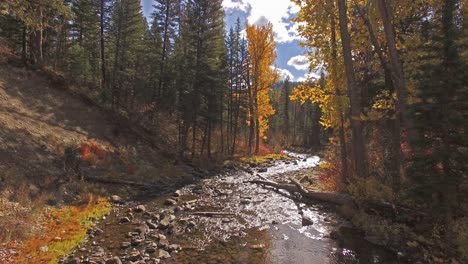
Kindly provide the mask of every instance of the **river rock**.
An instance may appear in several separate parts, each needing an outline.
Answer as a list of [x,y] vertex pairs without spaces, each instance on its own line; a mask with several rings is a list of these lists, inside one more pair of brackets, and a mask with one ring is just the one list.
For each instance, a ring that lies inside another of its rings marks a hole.
[[250,200],[246,199],[243,199],[239,202],[243,205],[247,205],[250,204]]
[[149,229],[148,225],[144,224],[143,224],[139,225],[139,226],[135,228],[135,232],[137,232],[139,236],[143,238],[149,231]]
[[75,257],[75,258],[70,259],[65,262],[67,264],[77,264],[81,263],[81,260],[79,258]]
[[168,246],[168,250],[171,252],[176,251],[180,251],[181,249],[181,247],[177,244],[172,244]]
[[169,246],[169,242],[165,237],[164,239],[160,239],[159,242],[160,249],[161,248],[168,248]]
[[163,219],[160,222],[160,226],[163,228],[168,228],[171,222],[177,218],[173,215],[165,215]]
[[96,228],[93,233],[95,234],[93,235],[101,235],[105,232],[101,229],[99,228]]
[[122,262],[119,257],[115,256],[115,257],[107,259],[105,263],[106,264],[122,264]]
[[196,225],[197,224],[193,221],[189,221],[187,224],[187,227],[192,228],[194,228]]
[[145,250],[146,253],[151,254],[155,252],[156,252],[157,248],[157,246],[147,246]]
[[116,195],[112,195],[110,198],[110,201],[113,203],[119,204],[122,203],[122,198],[120,196]]
[[308,226],[313,225],[313,223],[312,219],[311,219],[308,217],[303,215],[302,218],[302,226]]
[[49,250],[48,246],[43,246],[38,249],[42,252],[47,252]]
[[166,259],[171,257],[169,253],[166,251],[162,249],[160,249],[159,251],[158,249],[157,258]]
[[257,244],[259,245],[254,245],[250,246],[251,249],[260,250],[261,250],[266,247],[265,246],[264,244]]
[[177,205],[177,201],[173,199],[169,198],[170,199],[166,199],[164,203],[164,205],[168,206],[172,206]]
[[131,221],[129,217],[123,217],[120,219],[120,223],[130,223]]
[[135,212],[140,213],[145,212],[146,210],[145,206],[143,205],[139,205],[135,207],[134,210]]
[[182,193],[181,192],[180,190],[177,190],[173,193],[173,197],[180,197]]
[[131,245],[133,246],[137,246],[141,244],[144,240],[140,238],[136,237],[137,238],[133,238],[131,241]]
[[105,254],[105,252],[103,248],[99,246],[95,246],[92,251],[93,252],[92,255],[94,257],[103,257]]
[[157,229],[158,227],[158,225],[154,223],[149,220],[148,221],[147,219],[146,224],[149,228],[150,229]]
[[129,248],[131,245],[131,243],[129,242],[121,242],[120,244],[120,248],[123,249]]
[[142,256],[141,257],[141,253],[135,250],[134,252],[133,250],[128,258],[130,261],[136,261],[140,260]]

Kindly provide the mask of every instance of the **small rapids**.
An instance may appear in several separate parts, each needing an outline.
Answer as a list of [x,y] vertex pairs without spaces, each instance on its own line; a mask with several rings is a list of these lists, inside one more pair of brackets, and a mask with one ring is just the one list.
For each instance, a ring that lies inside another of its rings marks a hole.
[[[321,162],[318,156],[286,152],[294,160],[272,162],[267,166],[253,166],[245,171],[233,171],[181,188],[181,201],[195,201],[193,211],[184,211],[181,216],[196,222],[197,228],[190,233],[175,236],[175,241],[186,249],[175,255],[174,263],[266,263],[270,264],[291,263],[397,263],[389,252],[367,243],[360,234],[351,233],[343,236],[337,241],[335,235],[340,226],[350,227],[351,225],[337,215],[333,206],[321,203],[309,205],[298,203],[282,194],[282,191],[263,187],[248,182],[255,179],[259,179],[258,175],[277,182],[286,181],[290,176],[307,174]],[[191,215],[191,212],[220,212],[233,214],[209,217]],[[313,222],[303,226],[303,217]]]
[[[300,203],[284,191],[258,185],[250,181],[264,178],[278,182],[287,182],[291,176],[297,179],[306,177],[310,181],[315,181],[314,168],[320,164],[320,158],[316,156],[286,152],[292,159],[288,160],[272,161],[260,165],[252,164],[237,168],[232,168],[221,174],[186,186],[178,190],[172,195],[161,196],[147,200],[142,204],[132,201],[117,203],[114,208],[114,212],[105,218],[88,232],[89,236],[86,242],[60,263],[130,263],[173,263],[266,264],[378,263],[400,263],[394,254],[363,239],[363,234],[353,229],[352,225],[336,214],[337,209],[332,205],[318,202],[306,204]],[[113,258],[120,259],[115,262]]]

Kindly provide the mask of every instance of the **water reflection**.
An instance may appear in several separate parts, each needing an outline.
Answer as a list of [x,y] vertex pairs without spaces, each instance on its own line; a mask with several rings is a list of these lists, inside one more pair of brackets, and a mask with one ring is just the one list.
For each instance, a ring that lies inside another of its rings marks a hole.
[[[353,234],[345,235],[341,240],[337,242],[329,238],[329,234],[343,221],[335,214],[334,210],[320,204],[312,205],[299,204],[270,189],[265,189],[247,182],[257,178],[256,174],[251,174],[238,171],[232,174],[223,175],[183,188],[182,200],[197,199],[196,211],[220,211],[233,213],[235,217],[194,217],[185,211],[186,216],[197,222],[197,229],[190,233],[176,237],[171,240],[182,245],[186,249],[175,256],[175,263],[266,263],[270,264],[315,263],[396,263],[392,255],[365,242],[360,234]],[[320,162],[320,157],[286,152],[297,160],[292,162],[277,162],[261,175],[267,178],[272,177],[278,178],[280,174],[316,167]],[[299,213],[298,206],[303,214],[313,221],[313,225],[302,227],[302,217]]]

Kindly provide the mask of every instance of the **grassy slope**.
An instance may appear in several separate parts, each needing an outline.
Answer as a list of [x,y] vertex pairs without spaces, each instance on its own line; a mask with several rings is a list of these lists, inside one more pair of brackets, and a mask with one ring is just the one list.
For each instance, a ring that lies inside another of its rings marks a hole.
[[[174,161],[164,157],[159,150],[151,147],[128,129],[118,123],[107,113],[66,89],[51,83],[42,72],[29,70],[11,65],[0,49],[0,254],[2,242],[25,238],[32,232],[37,231],[43,206],[47,204],[52,205],[70,204],[85,199],[90,192],[100,195],[119,194],[123,196],[137,194],[137,190],[123,187],[89,184],[79,180],[79,175],[165,184],[185,180],[188,175],[180,168],[173,165]],[[66,149],[75,148],[79,154],[82,144],[91,142],[104,152],[104,156],[92,152],[87,159],[75,159],[73,165],[66,162]],[[157,141],[163,146],[168,144]]]

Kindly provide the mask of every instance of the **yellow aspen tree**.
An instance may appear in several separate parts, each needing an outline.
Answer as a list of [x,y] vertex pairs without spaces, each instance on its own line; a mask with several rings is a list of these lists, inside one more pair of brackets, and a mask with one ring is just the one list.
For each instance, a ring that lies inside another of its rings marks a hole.
[[275,113],[275,111],[271,104],[269,95],[271,88],[279,79],[279,75],[276,70],[272,67],[276,59],[276,44],[274,40],[273,28],[271,23],[262,26],[246,24],[246,28],[248,43],[248,50],[250,57],[248,90],[250,99],[249,102],[250,106],[249,113],[250,118],[249,123],[251,134],[249,142],[249,152],[251,149],[253,136],[255,136],[255,153],[259,152],[260,141],[265,137],[265,132],[268,128],[268,123],[269,117]]

